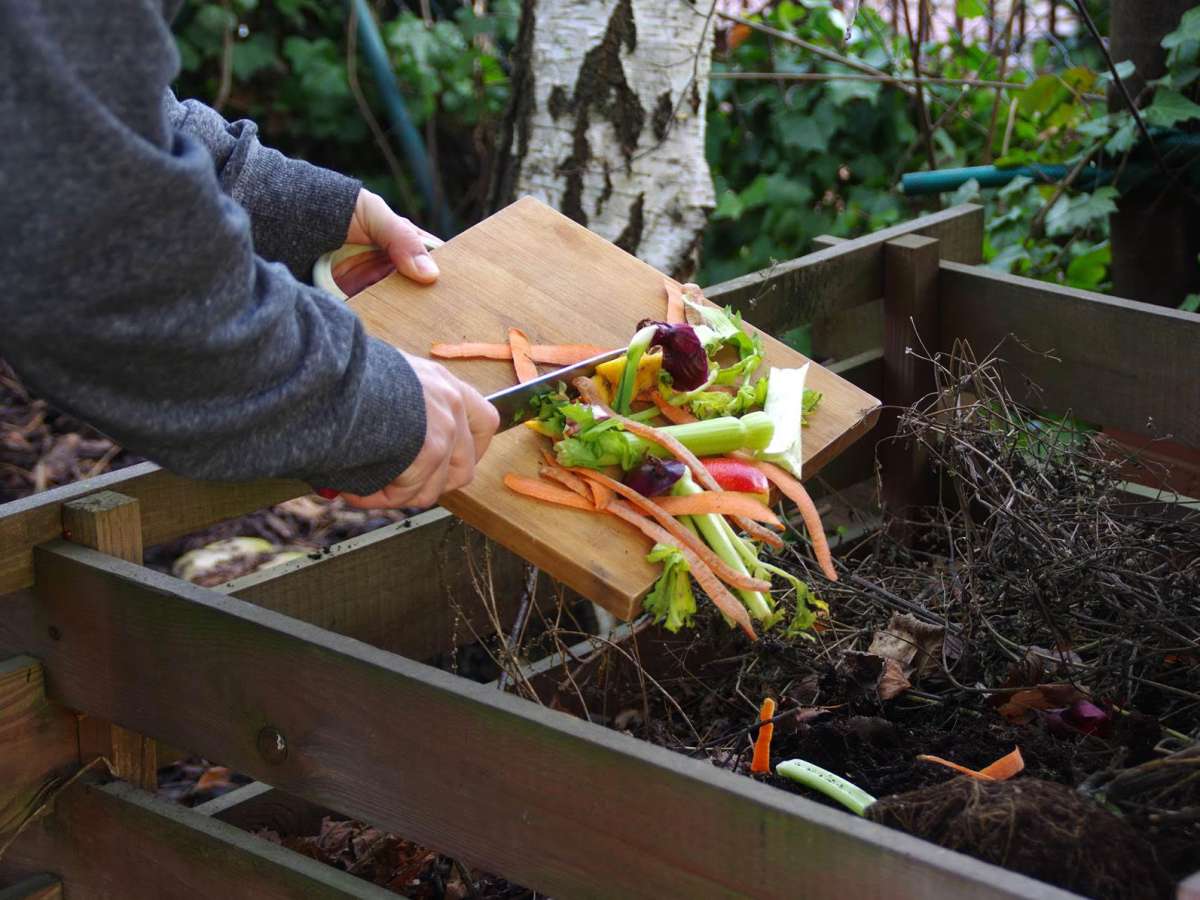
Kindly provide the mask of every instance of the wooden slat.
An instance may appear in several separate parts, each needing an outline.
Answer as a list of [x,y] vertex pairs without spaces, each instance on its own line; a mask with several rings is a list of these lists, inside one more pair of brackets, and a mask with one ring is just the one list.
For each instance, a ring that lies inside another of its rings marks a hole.
[[[724,771],[236,600],[67,543],[57,542],[37,550],[38,611],[30,639],[39,641],[54,692],[62,701],[199,751],[310,801],[327,805],[556,896],[705,897],[742,893],[758,897],[933,896],[964,897],[1065,896],[1035,883]],[[662,839],[668,822],[687,823],[680,840]],[[59,643],[40,637],[51,623],[62,631]]]
[[22,821],[40,805],[45,791],[69,775],[78,764],[77,717],[45,700],[43,666],[30,656],[15,656],[0,660],[0,843],[19,826]]
[[1016,399],[1051,414],[1071,413],[1084,421],[1119,428],[1142,435],[1165,437],[1200,448],[1200,378],[1196,375],[1200,354],[1200,315],[1053,285],[983,269],[943,261],[939,278],[943,341],[947,344],[957,338],[967,339],[981,358],[1011,334],[1030,348],[1009,340],[998,354],[1011,365],[1005,382]]
[[[815,497],[824,493],[826,489],[839,490],[875,477],[877,445],[883,433],[881,424],[877,423],[874,428],[824,468],[808,488]],[[882,347],[876,348],[830,365],[831,369],[875,396],[882,396],[884,391],[884,368]]]
[[121,782],[106,785],[77,784],[56,800],[54,812],[31,825],[16,841],[0,863],[0,877],[16,878],[31,872],[51,870],[61,879],[69,898],[248,898],[370,898],[382,900],[399,896],[335,868],[249,834],[233,826],[157,798]]
[[[62,511],[63,536],[70,541],[129,562],[142,564],[143,550],[139,504],[136,499],[113,491],[104,491],[63,504]],[[98,756],[106,758],[117,775],[138,787],[152,792],[157,789],[157,761],[154,741],[114,725],[88,717],[89,721],[80,725],[80,762],[88,763]]]
[[266,480],[245,484],[192,481],[145,463],[0,505],[0,596],[32,585],[32,547],[61,535],[61,508],[64,503],[105,490],[116,490],[138,499],[141,505],[143,538],[147,546],[170,540],[220,521],[247,513],[312,492],[310,487],[298,481]]
[[881,297],[884,292],[883,246],[889,241],[906,234],[919,234],[938,239],[942,243],[942,258],[968,264],[981,262],[983,215],[982,206],[964,204],[828,247],[819,251],[707,289],[705,294],[714,302],[731,305],[742,311],[747,320],[768,332],[776,333],[829,316],[833,311],[862,305]]
[[[503,340],[511,326],[523,328],[535,343],[587,343],[612,348],[627,342],[641,319],[665,316],[664,275],[531,197],[525,197],[434,250],[442,273],[436,285],[422,286],[398,275],[384,279],[349,301],[370,332],[407,352],[427,356],[434,341]],[[454,514],[623,620],[639,613],[642,598],[661,574],[644,559],[649,547],[646,537],[615,517],[548,505],[509,491],[502,482],[507,473],[537,476],[546,442],[527,429],[515,428],[496,436],[469,485],[442,498],[442,504]],[[806,431],[803,447],[805,473],[813,474],[873,424],[879,401],[813,363],[805,383],[824,396]],[[448,370],[485,393],[511,386],[516,379],[510,363],[484,360],[445,360]],[[806,358],[766,334],[763,339],[764,366],[803,366]]]
[[[463,645],[473,640],[472,627],[488,635],[493,632],[472,576],[467,553],[481,570],[485,564],[484,538],[440,508],[335,545],[326,551],[237,579],[219,589],[255,604],[417,660],[426,660],[451,649],[455,641]],[[502,624],[507,628],[514,614],[523,582],[524,562],[501,547],[492,547],[489,578]],[[553,596],[548,578],[538,596],[545,602]]]
[[[935,385],[931,359],[940,348],[937,284],[940,244],[936,239],[918,235],[906,235],[885,244],[884,399],[886,407],[881,418],[881,433],[891,438],[896,432],[900,411],[913,405],[934,391]],[[893,513],[900,513],[905,507],[927,505],[933,501],[933,483],[925,454],[909,442],[889,440],[882,447],[883,502]],[[898,521],[899,530],[906,527]]]
[[0,900],[60,900],[63,896],[61,881],[54,876],[47,874],[38,874],[25,879],[16,884],[6,887],[0,887]]

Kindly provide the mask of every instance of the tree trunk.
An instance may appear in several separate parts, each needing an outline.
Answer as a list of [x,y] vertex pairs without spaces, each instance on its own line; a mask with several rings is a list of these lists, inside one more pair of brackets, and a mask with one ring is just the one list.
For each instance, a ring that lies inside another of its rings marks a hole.
[[715,198],[704,151],[705,112],[712,37],[703,11],[690,3],[655,0],[524,0],[512,75],[513,97],[501,137],[501,157],[489,200],[494,210],[527,193],[544,201],[662,271],[679,276],[690,276],[696,267],[700,237]]
[[[1113,293],[1119,296],[1167,306],[1178,306],[1189,293],[1200,292],[1200,265],[1196,262],[1200,249],[1200,208],[1190,194],[1177,188],[1169,189],[1153,182],[1121,198],[1117,212],[1110,217],[1112,252]],[[1178,26],[1182,14],[1196,4],[1194,0],[1112,0],[1110,27],[1112,55],[1115,61],[1132,60],[1138,71],[1125,81],[1132,97],[1137,98],[1146,82],[1162,75],[1165,70],[1165,52],[1160,45],[1164,36]],[[1110,109],[1120,109],[1126,106],[1120,97],[1110,95]]]

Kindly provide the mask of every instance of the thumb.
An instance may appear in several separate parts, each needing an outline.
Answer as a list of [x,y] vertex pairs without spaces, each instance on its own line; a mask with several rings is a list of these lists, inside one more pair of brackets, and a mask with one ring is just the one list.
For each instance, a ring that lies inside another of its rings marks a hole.
[[432,283],[440,275],[436,263],[426,249],[420,231],[409,220],[394,213],[381,198],[374,196],[367,211],[367,231],[373,243],[385,251],[398,272],[420,283]]

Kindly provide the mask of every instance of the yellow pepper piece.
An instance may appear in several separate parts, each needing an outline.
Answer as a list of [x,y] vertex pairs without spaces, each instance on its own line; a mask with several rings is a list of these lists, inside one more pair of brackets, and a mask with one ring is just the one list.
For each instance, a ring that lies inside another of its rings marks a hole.
[[[639,362],[637,376],[633,392],[634,396],[657,386],[658,377],[662,364],[662,355],[657,350],[644,354]],[[614,389],[619,383],[626,364],[626,355],[601,364],[597,366],[596,373],[609,383]]]

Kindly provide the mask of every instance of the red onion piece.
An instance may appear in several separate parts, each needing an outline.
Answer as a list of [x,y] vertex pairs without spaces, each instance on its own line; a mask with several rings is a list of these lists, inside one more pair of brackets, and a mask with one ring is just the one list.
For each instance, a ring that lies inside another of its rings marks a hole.
[[673,459],[665,460],[654,457],[647,457],[646,461],[628,472],[624,478],[625,484],[647,497],[659,496],[668,493],[676,482],[682,477],[686,469],[683,463]]

